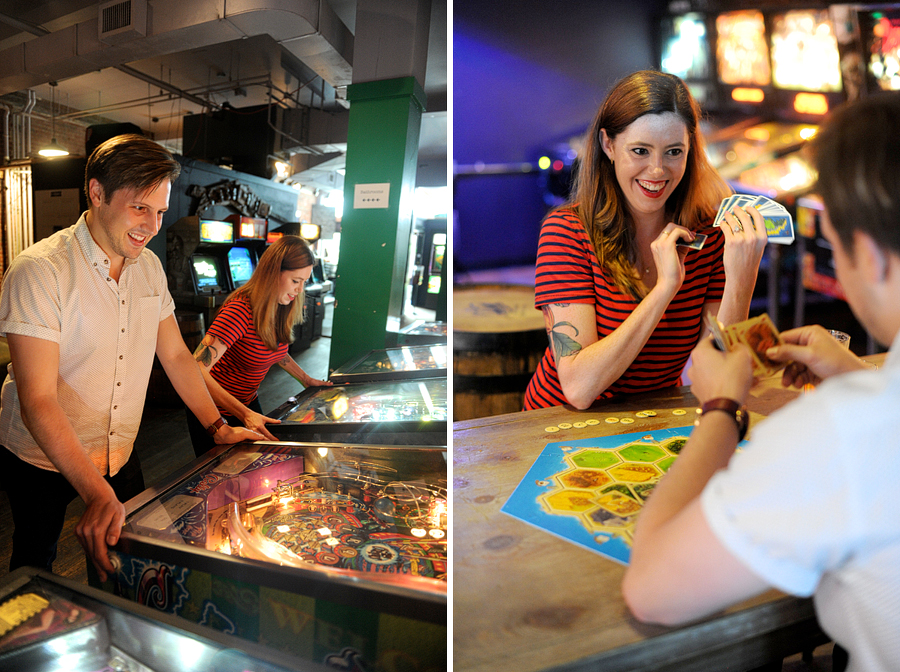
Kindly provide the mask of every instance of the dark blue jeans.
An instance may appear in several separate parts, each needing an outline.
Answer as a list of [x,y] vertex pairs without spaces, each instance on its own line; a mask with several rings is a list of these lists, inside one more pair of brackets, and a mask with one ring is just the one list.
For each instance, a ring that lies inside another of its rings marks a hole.
[[[25,462],[4,447],[0,445],[0,479],[9,499],[14,523],[13,548],[10,563],[10,572],[22,566],[30,566],[51,571],[56,558],[58,541],[64,525],[67,505],[79,495],[61,473],[41,469]],[[105,476],[119,499],[123,503],[145,490],[143,476],[137,452],[133,450],[130,459],[114,477]]]

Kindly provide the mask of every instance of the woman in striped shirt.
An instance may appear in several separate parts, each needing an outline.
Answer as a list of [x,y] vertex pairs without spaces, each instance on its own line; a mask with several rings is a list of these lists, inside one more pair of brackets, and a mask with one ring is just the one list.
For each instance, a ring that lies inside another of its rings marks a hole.
[[[311,378],[288,353],[295,325],[303,321],[304,287],[311,275],[315,261],[313,253],[307,242],[300,237],[287,235],[272,244],[261,256],[258,265],[249,281],[230,295],[219,311],[194,354],[205,377],[210,393],[228,424],[237,423],[261,433],[268,439],[276,440],[264,425],[278,420],[264,416],[257,395],[259,386],[273,364],[277,364],[305,386],[320,386],[332,383]],[[212,438],[198,420],[187,410],[188,425],[196,455],[201,455],[214,446]]]
[[[707,310],[725,324],[746,320],[761,258],[767,241],[763,220],[754,208],[727,213],[723,228],[710,227],[722,199],[731,191],[708,161],[699,125],[700,108],[680,78],[658,71],[641,71],[625,77],[608,93],[587,134],[572,201],[549,215],[542,224],[537,257],[535,303],[543,312],[550,343],[526,391],[525,410],[565,404],[584,410],[597,399],[677,385],[691,351],[703,333],[703,315]],[[709,236],[701,251],[675,245],[693,240],[698,232]]]

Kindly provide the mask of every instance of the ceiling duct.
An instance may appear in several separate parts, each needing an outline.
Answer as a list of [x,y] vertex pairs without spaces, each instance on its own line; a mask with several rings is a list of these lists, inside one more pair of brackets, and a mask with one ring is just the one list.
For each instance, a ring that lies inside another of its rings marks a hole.
[[98,38],[103,44],[116,45],[147,36],[147,0],[114,0],[110,2],[101,3],[98,8]]
[[105,35],[100,17],[61,28],[0,51],[0,95],[122,64],[260,35],[268,35],[335,88],[351,84],[354,37],[328,3],[321,0],[235,0],[224,3],[220,0],[154,0],[152,16],[147,11],[147,0],[125,0],[125,2],[102,3],[101,7],[128,4],[131,10],[130,24],[110,29]]

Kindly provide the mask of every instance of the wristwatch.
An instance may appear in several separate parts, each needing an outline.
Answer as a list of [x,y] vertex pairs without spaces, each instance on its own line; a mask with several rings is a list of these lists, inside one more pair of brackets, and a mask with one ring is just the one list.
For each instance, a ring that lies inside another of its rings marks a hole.
[[[738,442],[742,441],[745,437],[749,426],[749,414],[746,407],[733,399],[725,398],[714,398],[704,403],[700,410],[700,417],[711,411],[722,411],[728,414],[735,422],[738,433]],[[699,424],[699,417],[697,421]]]
[[206,429],[206,430],[210,436],[214,436],[218,432],[221,427],[228,424],[224,417],[221,416],[209,426]]

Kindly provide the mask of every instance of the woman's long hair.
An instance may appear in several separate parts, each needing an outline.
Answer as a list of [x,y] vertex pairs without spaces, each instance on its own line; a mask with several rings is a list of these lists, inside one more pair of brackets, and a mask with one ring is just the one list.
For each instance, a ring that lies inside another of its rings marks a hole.
[[608,95],[591,124],[575,182],[574,197],[570,204],[585,226],[601,266],[607,270],[620,290],[637,300],[647,292],[635,271],[636,251],[634,225],[616,176],[613,164],[601,147],[600,131],[604,128],[611,141],[638,118],[647,114],[676,113],[685,123],[689,138],[689,148],[684,176],[666,203],[666,219],[694,231],[702,221],[715,217],[720,201],[732,191],[707,160],[703,138],[699,128],[700,109],[682,80],[674,75],[648,70],[636,72],[620,80]]
[[247,283],[233,292],[227,301],[240,297],[245,297],[251,305],[254,325],[257,333],[265,345],[274,352],[280,344],[294,342],[293,330],[295,325],[304,321],[305,289],[288,305],[281,305],[278,301],[282,271],[293,271],[313,266],[316,260],[308,243],[301,237],[286,234],[266,249]]

